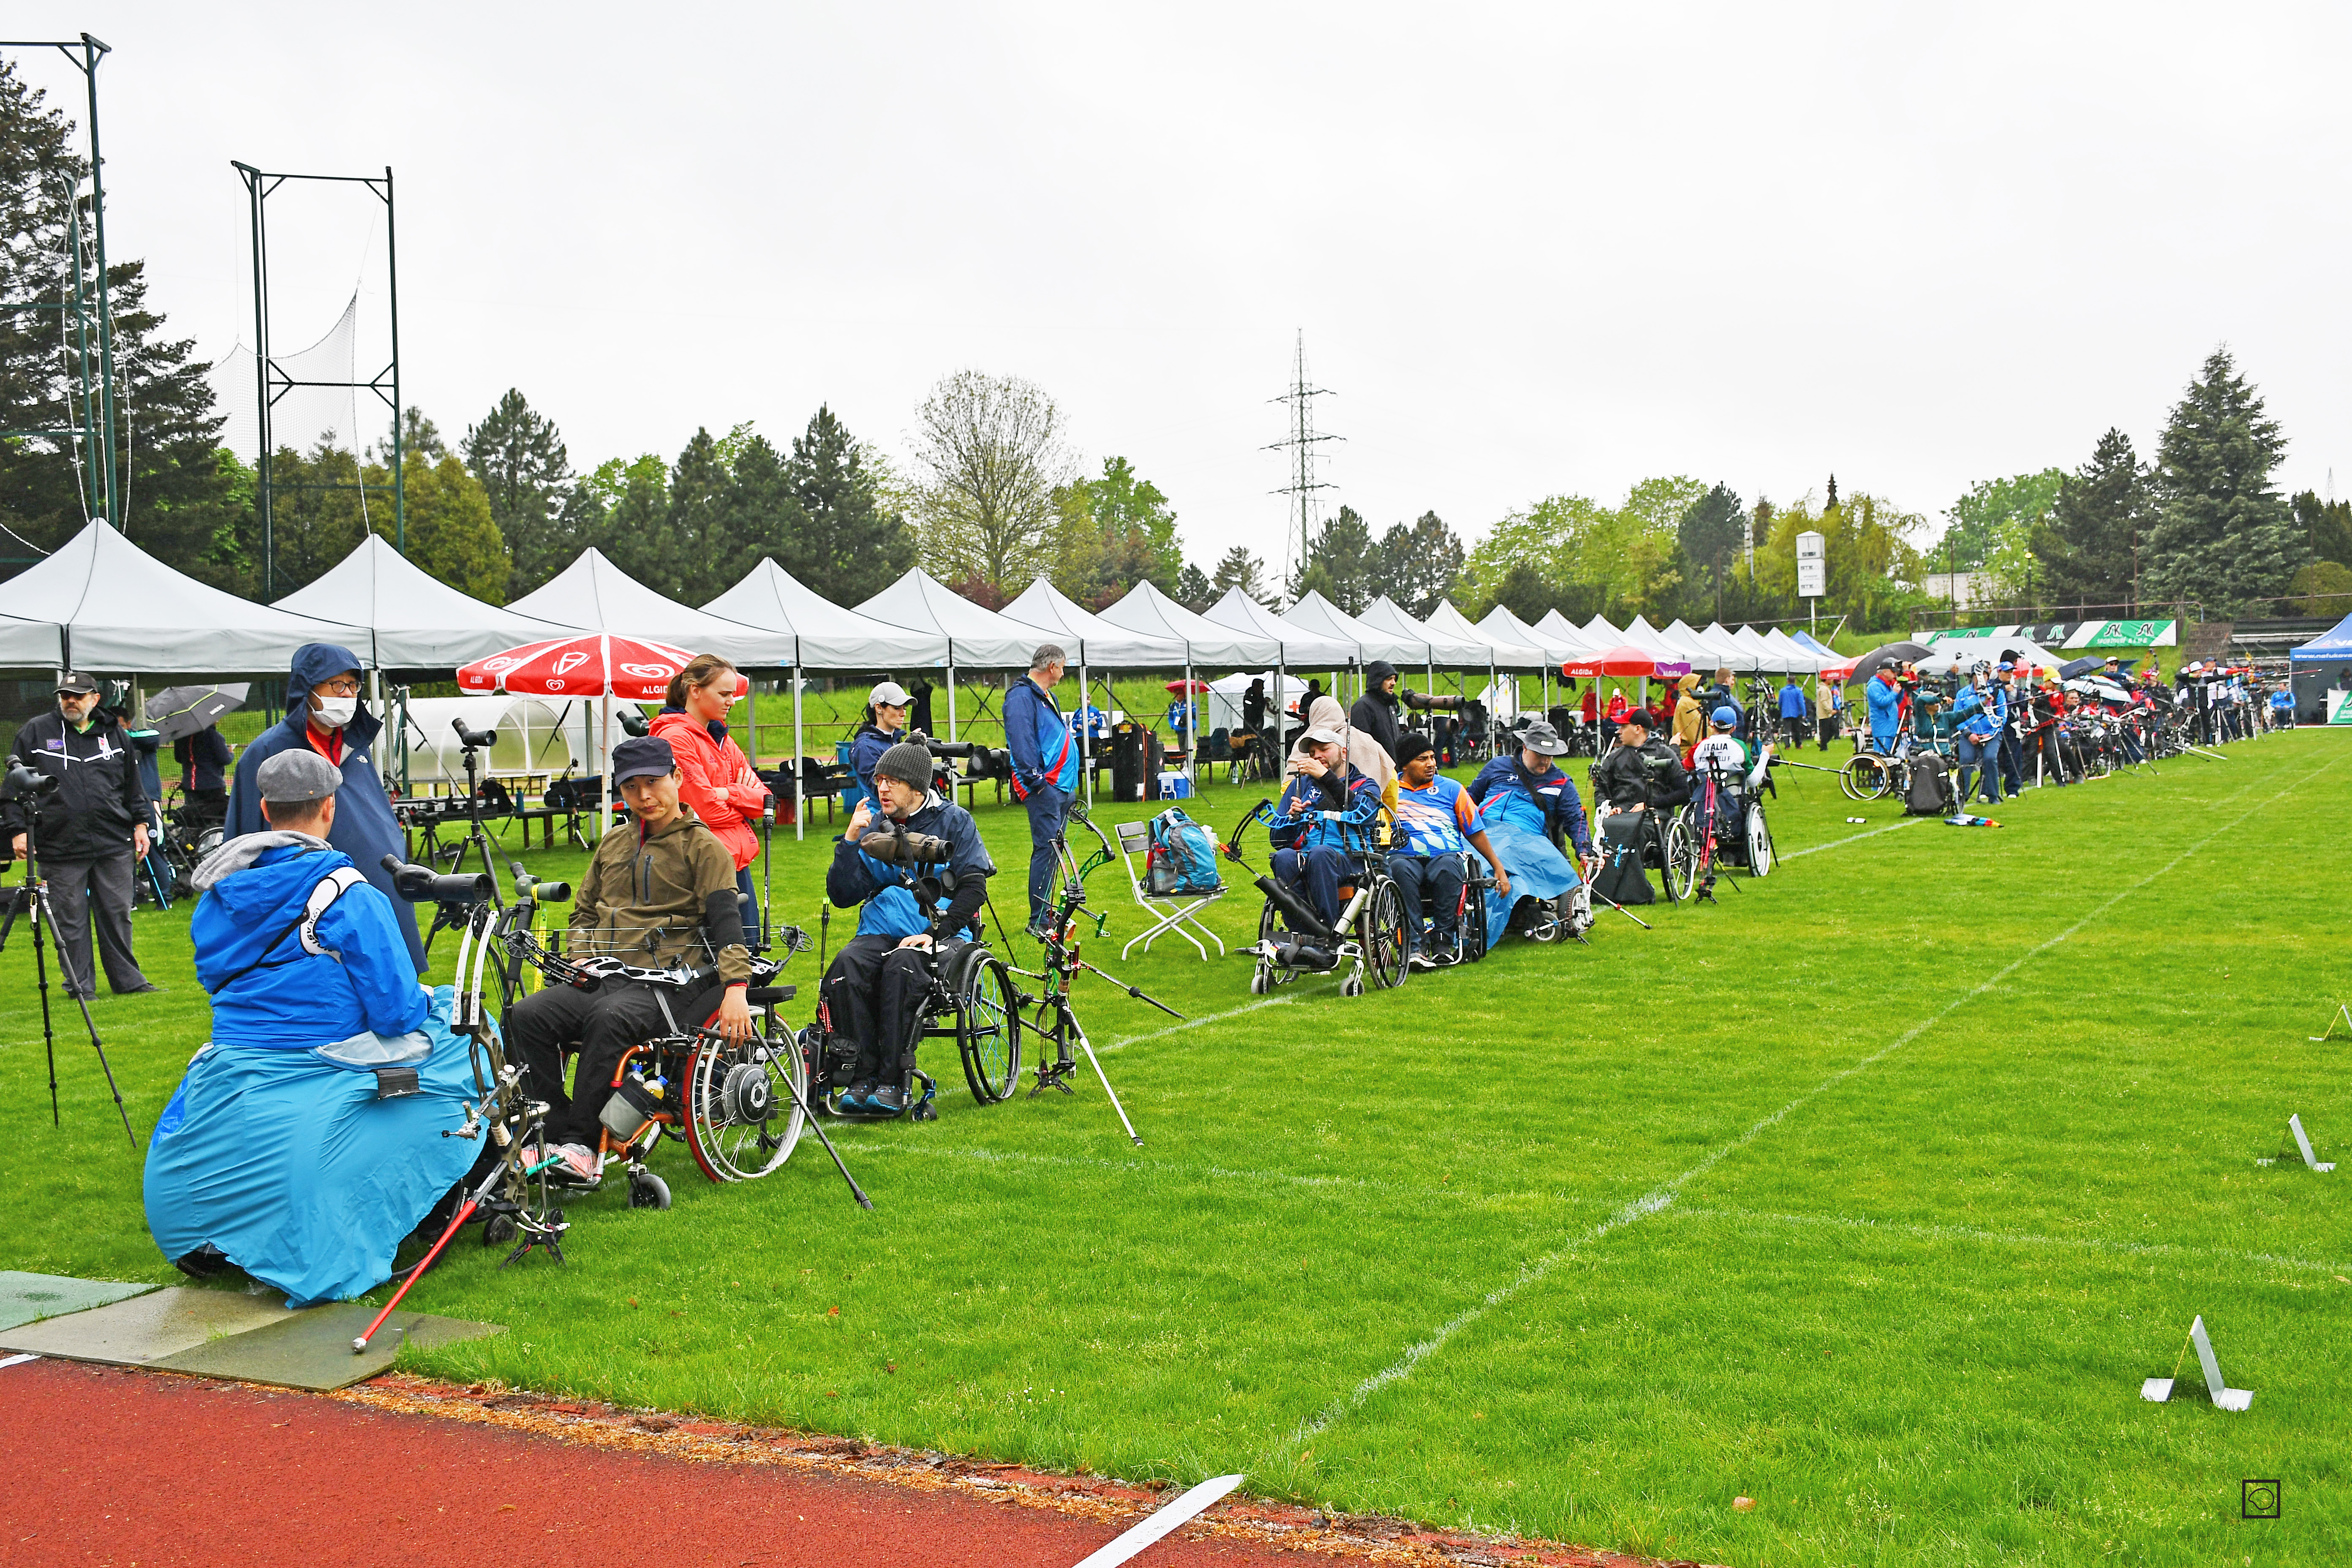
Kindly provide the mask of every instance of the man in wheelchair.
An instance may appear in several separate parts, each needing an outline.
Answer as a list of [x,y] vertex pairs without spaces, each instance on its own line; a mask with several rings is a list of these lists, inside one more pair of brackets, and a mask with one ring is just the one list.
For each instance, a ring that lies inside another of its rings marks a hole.
[[1495,890],[1507,900],[1512,883],[1500,855],[1477,822],[1469,794],[1458,783],[1440,776],[1434,741],[1420,732],[1405,732],[1397,744],[1400,775],[1396,811],[1399,840],[1387,858],[1388,871],[1398,887],[1412,949],[1408,961],[1416,969],[1452,965],[1462,952],[1459,927],[1466,884],[1467,849],[1473,846],[1492,869]]
[[[1748,855],[1747,838],[1748,805],[1769,783],[1773,746],[1769,740],[1760,740],[1752,749],[1734,733],[1740,717],[1735,707],[1719,706],[1710,718],[1710,734],[1694,748],[1692,758],[1695,807],[1700,831],[1730,850],[1733,860],[1744,863]],[[1711,781],[1715,786],[1711,797],[1706,786]]]
[[835,907],[859,909],[857,933],[831,963],[821,985],[827,1026],[856,1042],[859,1056],[850,1086],[837,1100],[837,1110],[871,1116],[903,1114],[932,982],[932,964],[981,933],[980,913],[995,868],[967,810],[932,792],[933,761],[925,746],[900,743],[884,753],[873,769],[878,810],[862,802],[838,841],[826,877],[826,895]]
[[1590,921],[1580,868],[1594,858],[1584,810],[1576,788],[1556,763],[1568,747],[1552,724],[1538,719],[1519,731],[1516,752],[1491,759],[1467,788],[1478,809],[1476,821],[1511,874],[1486,894],[1488,942],[1498,942],[1517,915],[1519,931],[1539,941],[1554,941],[1561,934],[1579,937]]
[[1292,774],[1268,823],[1273,874],[1284,886],[1303,889],[1325,924],[1337,923],[1344,907],[1341,887],[1354,882],[1358,869],[1353,856],[1369,848],[1372,828],[1382,812],[1381,792],[1372,780],[1346,764],[1344,738],[1329,728],[1317,727],[1305,731],[1290,764]]
[[[733,855],[678,797],[682,779],[668,742],[656,735],[626,738],[613,749],[613,774],[634,819],[605,833],[576,889],[567,940],[572,959],[615,958],[634,967],[690,971],[695,977],[683,987],[658,987],[614,974],[585,987],[554,985],[519,1001],[505,1016],[509,1051],[523,1068],[528,1093],[550,1107],[545,1122],[546,1152],[562,1157],[561,1174],[584,1184],[599,1178],[600,1117],[620,1063],[632,1046],[701,1021],[717,1000],[716,1030],[740,1044],[755,1027],[746,994],[751,974]],[[564,1093],[561,1058],[571,1048],[579,1052],[572,1094]]]

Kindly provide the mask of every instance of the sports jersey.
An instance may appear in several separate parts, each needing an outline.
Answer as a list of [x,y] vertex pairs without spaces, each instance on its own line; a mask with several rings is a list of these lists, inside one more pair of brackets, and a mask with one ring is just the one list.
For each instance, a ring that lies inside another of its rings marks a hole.
[[1473,830],[1474,812],[1466,791],[1456,781],[1439,775],[1419,789],[1399,783],[1395,810],[1398,829],[1403,840],[1401,852],[1417,856],[1433,857],[1459,852],[1466,848],[1466,836]]

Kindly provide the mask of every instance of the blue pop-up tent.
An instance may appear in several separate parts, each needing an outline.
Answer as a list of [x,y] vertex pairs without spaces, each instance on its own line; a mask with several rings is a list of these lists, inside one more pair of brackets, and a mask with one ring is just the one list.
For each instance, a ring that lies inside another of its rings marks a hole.
[[2291,662],[2329,662],[2352,661],[2352,616],[2348,616],[2334,628],[2312,641],[2291,649],[2288,655]]

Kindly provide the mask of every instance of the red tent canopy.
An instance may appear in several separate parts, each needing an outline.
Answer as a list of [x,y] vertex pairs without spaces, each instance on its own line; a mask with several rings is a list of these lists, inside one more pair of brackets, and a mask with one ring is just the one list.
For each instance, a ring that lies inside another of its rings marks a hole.
[[[463,666],[457,673],[459,686],[468,691],[566,697],[611,695],[641,701],[663,701],[670,680],[695,657],[684,649],[639,638],[589,633],[524,645]],[[738,692],[748,692],[749,679],[738,673]]]
[[1560,667],[1562,675],[1570,679],[1635,677],[1677,678],[1691,671],[1688,661],[1666,661],[1631,645],[1620,645],[1563,662]]

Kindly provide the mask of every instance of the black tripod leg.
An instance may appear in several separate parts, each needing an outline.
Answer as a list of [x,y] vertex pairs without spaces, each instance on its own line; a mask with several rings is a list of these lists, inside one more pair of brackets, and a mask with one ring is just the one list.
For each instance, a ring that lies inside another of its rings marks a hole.
[[811,1129],[816,1132],[861,1208],[870,1211],[875,1205],[856,1183],[825,1132],[822,1122],[810,1105],[802,1089],[790,1074],[784,1074],[784,1081]]
[[41,889],[29,887],[25,896],[35,900],[31,914],[37,963],[37,981],[40,998],[53,1111],[53,1127],[61,1127],[55,1059],[53,1026],[47,979],[43,931],[45,911],[40,903]]

